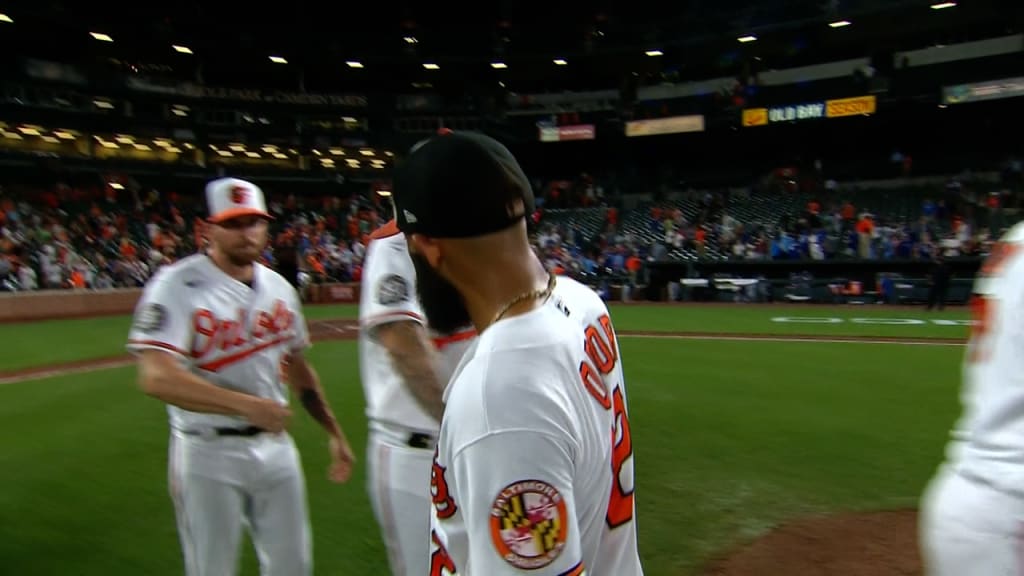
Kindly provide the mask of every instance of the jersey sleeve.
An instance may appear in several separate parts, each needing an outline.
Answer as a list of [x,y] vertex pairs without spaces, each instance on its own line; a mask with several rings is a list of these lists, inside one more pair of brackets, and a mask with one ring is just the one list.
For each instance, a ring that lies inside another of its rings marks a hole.
[[572,485],[573,467],[572,446],[548,433],[524,430],[493,433],[475,442],[456,454],[451,466],[460,492],[459,498],[469,540],[468,566],[472,573],[497,576],[530,574],[536,576],[581,576],[587,574],[582,562],[579,528]]
[[136,306],[128,338],[127,350],[135,355],[146,349],[155,349],[169,352],[183,359],[189,357],[192,343],[191,314],[186,302],[181,297],[183,286],[178,286],[165,275],[161,274],[153,278],[144,289],[141,297]]
[[415,269],[404,243],[377,241],[372,244],[368,252],[366,269],[364,270],[363,289],[370,292],[362,298],[359,314],[361,328],[370,330],[385,323],[406,320],[411,320],[424,324],[424,316],[416,296],[416,278]]

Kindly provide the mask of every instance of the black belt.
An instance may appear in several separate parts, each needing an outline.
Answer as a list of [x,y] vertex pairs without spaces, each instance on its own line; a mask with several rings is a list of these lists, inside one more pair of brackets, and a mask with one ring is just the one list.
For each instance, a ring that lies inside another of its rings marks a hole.
[[[212,429],[213,434],[220,436],[227,436],[250,437],[266,432],[266,430],[255,426],[250,426],[242,428],[216,428]],[[185,431],[184,433],[188,435],[193,435],[200,436],[204,433],[200,431]]]
[[407,441],[407,445],[410,447],[420,449],[429,449],[434,447],[435,441],[434,437],[426,434],[418,433],[411,433]]

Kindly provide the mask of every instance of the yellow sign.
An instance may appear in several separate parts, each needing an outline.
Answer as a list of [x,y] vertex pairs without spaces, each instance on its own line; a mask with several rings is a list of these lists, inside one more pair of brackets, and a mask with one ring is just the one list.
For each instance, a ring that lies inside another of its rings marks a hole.
[[756,108],[754,109],[744,109],[742,112],[742,125],[745,127],[762,126],[768,124],[768,108]]
[[826,117],[831,118],[860,115],[872,114],[876,112],[876,97],[872,95],[867,96],[830,100],[826,101]]

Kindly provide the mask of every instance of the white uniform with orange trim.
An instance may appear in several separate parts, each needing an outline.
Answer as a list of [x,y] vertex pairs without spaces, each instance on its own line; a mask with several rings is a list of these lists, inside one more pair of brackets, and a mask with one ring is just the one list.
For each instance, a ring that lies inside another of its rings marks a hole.
[[447,390],[446,409],[431,479],[433,499],[430,576],[493,576],[516,575],[555,576],[641,576],[643,572],[638,555],[633,488],[633,453],[619,350],[606,306],[593,290],[568,278],[560,277],[551,300],[527,314],[504,319],[486,329],[466,354]]
[[[431,463],[439,425],[418,403],[397,371],[387,349],[373,338],[373,330],[385,323],[410,320],[425,324],[422,311],[416,297],[416,276],[405,238],[391,222],[374,233],[368,247],[364,265],[360,306],[360,367],[370,431],[368,445],[368,490],[375,515],[380,526],[393,576],[421,575],[429,556],[429,525],[431,496],[428,491]],[[468,330],[449,337],[434,337],[434,343],[438,350],[438,375],[446,383],[476,333]]]
[[975,282],[972,305],[975,323],[964,361],[963,413],[952,433],[946,459],[923,498],[920,524],[922,552],[928,576],[1003,576],[1024,574],[1024,320],[1024,224],[1018,224],[995,246]]
[[[168,405],[170,420],[169,481],[188,576],[222,576],[236,574],[242,525],[247,524],[266,576],[304,576],[312,573],[311,543],[304,478],[297,450],[289,434],[254,433],[250,423],[241,417],[193,412]],[[225,274],[203,253],[161,268],[146,286],[135,313],[127,347],[133,354],[151,348],[174,354],[184,367],[215,385],[288,404],[289,393],[280,376],[281,361],[287,353],[310,347],[310,340],[296,290],[279,274],[256,263],[252,287]]]

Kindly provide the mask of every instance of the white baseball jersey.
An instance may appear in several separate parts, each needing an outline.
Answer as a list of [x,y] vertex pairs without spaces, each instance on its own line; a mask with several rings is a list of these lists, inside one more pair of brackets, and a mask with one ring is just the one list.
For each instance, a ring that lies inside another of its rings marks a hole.
[[953,433],[947,453],[952,468],[1024,497],[1024,321],[1024,224],[1017,224],[997,243],[975,282],[972,310],[975,322],[965,358],[964,369],[965,382],[962,397],[964,412]]
[[[387,349],[372,336],[374,328],[390,322],[410,320],[427,325],[416,295],[416,272],[409,253],[405,235],[399,232],[393,221],[374,233],[367,249],[363,272],[359,315],[361,328],[360,335],[360,370],[367,405],[366,414],[372,428],[380,425],[395,426],[433,435],[437,433],[439,423],[424,410],[404,384],[401,376],[397,371]],[[471,329],[448,336],[442,336],[431,333],[435,347],[438,351],[438,375],[442,382],[447,383],[475,334]]]
[[494,576],[521,574],[544,576],[642,576],[638,554],[633,491],[633,454],[619,350],[606,306],[592,290],[568,278],[560,277],[552,299],[529,313],[500,321],[486,329],[466,354],[446,392],[447,404],[431,478],[433,501],[431,575]]
[[[252,287],[222,272],[206,254],[197,254],[160,269],[148,283],[136,308],[127,347],[133,354],[148,349],[158,349],[175,354],[190,371],[219,386],[288,404],[288,388],[280,379],[280,363],[287,353],[309,348],[310,340],[298,296],[293,288],[282,276],[256,262]],[[195,412],[168,405],[172,429],[187,431],[217,427],[237,427],[251,425],[243,417]]]

